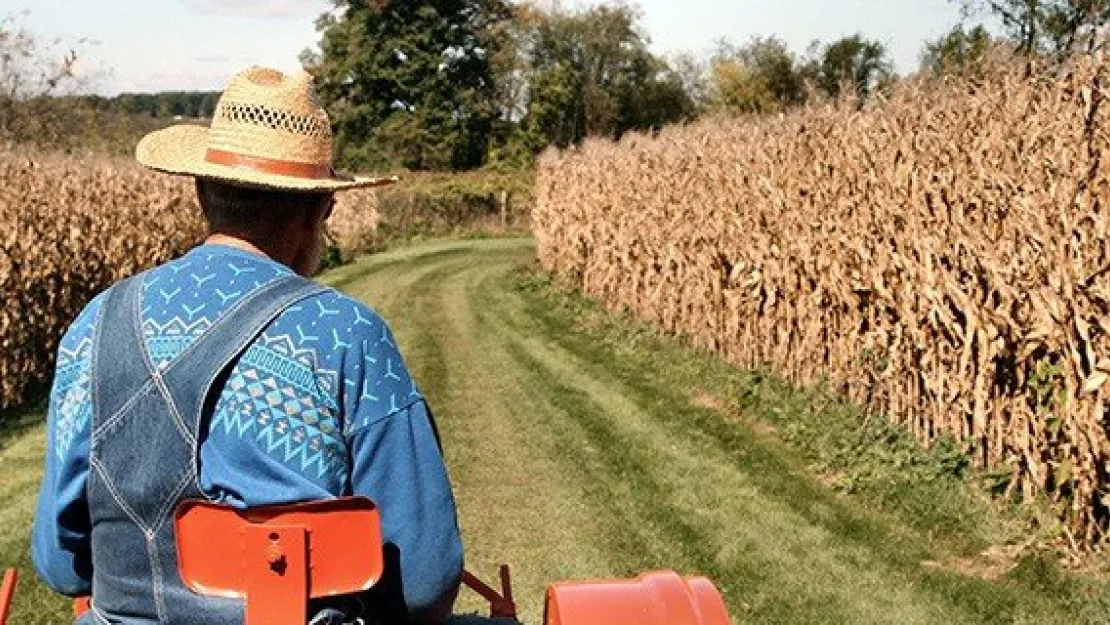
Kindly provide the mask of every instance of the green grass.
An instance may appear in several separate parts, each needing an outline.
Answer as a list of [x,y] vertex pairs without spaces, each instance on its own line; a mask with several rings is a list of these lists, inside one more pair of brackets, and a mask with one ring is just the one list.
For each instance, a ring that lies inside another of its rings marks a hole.
[[[901,431],[831,399],[819,390],[798,391],[761,372],[741,371],[619,315],[613,315],[528,270],[533,252],[530,240],[441,242],[391,251],[332,271],[324,279],[370,303],[390,321],[410,366],[436,413],[455,490],[470,570],[492,578],[500,561],[513,564],[516,595],[528,622],[539,623],[544,586],[558,579],[626,576],[663,566],[715,579],[737,623],[1110,623],[1107,586],[1095,576],[1080,577],[1061,570],[1046,553],[997,547],[1025,542],[1037,528],[1027,515],[984,497],[959,449],[949,444],[924,453]],[[26,567],[26,539],[44,444],[40,415],[32,411],[10,435],[0,435],[1,519],[13,530],[0,539],[0,563]],[[67,605],[31,582],[19,593],[15,623],[64,622]],[[467,595],[460,606],[463,611],[479,611],[481,602]]]
[[19,413],[3,415],[0,425],[0,486],[0,551],[0,568],[14,567],[18,569],[21,577],[10,622],[14,625],[63,623],[72,620],[69,602],[40,583],[34,575],[30,558],[29,534],[40,481],[45,450],[45,431],[41,409]]

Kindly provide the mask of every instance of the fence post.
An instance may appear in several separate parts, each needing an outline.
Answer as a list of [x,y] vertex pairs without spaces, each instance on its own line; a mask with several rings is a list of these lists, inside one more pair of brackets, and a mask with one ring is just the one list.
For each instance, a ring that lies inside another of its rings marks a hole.
[[501,222],[501,226],[503,229],[507,227],[509,206],[509,192],[506,190],[501,190],[499,197],[499,207]]

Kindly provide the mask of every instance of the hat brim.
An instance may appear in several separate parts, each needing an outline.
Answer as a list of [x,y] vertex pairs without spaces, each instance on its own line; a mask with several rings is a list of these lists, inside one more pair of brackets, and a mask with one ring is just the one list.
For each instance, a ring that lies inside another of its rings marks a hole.
[[136,158],[143,166],[169,174],[211,179],[237,185],[294,192],[331,192],[388,185],[398,181],[398,177],[364,177],[348,176],[334,172],[330,178],[304,178],[267,173],[244,167],[231,167],[208,162],[205,158],[208,147],[209,128],[193,125],[177,125],[148,134],[141,139],[136,149]]

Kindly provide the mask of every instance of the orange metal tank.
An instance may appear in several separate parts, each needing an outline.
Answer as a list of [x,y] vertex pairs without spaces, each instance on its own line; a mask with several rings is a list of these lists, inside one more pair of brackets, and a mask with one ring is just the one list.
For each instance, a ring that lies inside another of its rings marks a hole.
[[545,625],[589,625],[603,623],[607,625],[729,625],[730,621],[721,595],[709,580],[701,577],[684,578],[671,571],[660,571],[645,574],[634,580],[614,581],[568,582],[554,584],[547,590],[544,619]]

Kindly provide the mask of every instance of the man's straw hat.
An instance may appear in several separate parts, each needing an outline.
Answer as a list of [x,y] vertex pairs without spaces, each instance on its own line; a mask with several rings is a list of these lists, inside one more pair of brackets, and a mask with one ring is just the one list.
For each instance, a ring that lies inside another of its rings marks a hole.
[[179,125],[148,134],[138,144],[135,157],[144,166],[171,174],[215,179],[236,185],[299,192],[324,192],[395,183],[396,178],[357,178],[338,174],[332,168],[333,152],[331,127],[327,114],[316,100],[311,76],[304,72],[290,77],[275,69],[252,67],[235,76],[219,99],[210,128],[193,125]]

